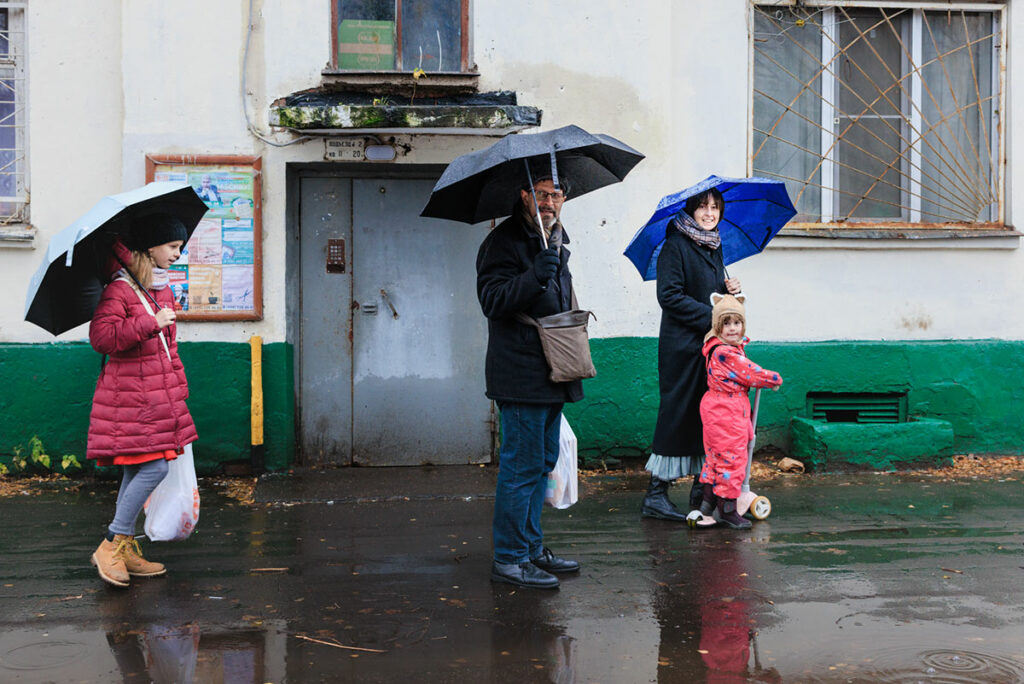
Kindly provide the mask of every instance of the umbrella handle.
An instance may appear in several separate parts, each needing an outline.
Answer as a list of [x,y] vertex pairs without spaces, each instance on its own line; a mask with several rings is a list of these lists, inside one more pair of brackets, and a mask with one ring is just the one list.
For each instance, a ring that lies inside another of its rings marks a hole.
[[543,229],[543,225],[534,187],[528,161],[524,157],[524,163],[526,170],[527,177],[534,203],[538,228],[544,249],[548,249],[548,242]]

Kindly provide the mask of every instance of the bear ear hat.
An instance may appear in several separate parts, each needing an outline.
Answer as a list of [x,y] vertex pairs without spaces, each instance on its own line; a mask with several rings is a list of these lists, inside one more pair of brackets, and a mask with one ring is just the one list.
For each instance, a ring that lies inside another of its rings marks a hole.
[[[713,307],[715,305],[725,297],[730,295],[714,292],[710,296],[710,300]],[[740,303],[745,305],[746,296],[742,292],[735,295],[733,295],[736,299]]]

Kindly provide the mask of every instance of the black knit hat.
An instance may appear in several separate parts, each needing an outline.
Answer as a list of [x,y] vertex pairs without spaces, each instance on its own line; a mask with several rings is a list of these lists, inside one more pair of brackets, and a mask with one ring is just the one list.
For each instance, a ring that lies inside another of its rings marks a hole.
[[129,234],[126,243],[131,249],[141,251],[151,247],[179,240],[183,242],[188,241],[188,232],[182,222],[174,216],[166,213],[155,213],[134,217],[131,221]]

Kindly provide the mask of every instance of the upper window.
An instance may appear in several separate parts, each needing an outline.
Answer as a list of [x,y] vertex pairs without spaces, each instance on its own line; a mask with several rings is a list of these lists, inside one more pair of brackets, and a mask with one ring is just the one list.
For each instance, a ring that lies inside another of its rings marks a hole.
[[26,135],[25,40],[24,9],[15,3],[5,3],[5,7],[0,7],[0,230],[12,224],[26,223],[28,198],[26,152]]
[[398,71],[411,72],[419,70],[429,73],[458,73],[468,71],[468,0],[333,0],[334,67],[340,70],[355,71]]
[[799,213],[796,220],[817,223],[862,222],[932,224],[1003,223],[1002,209],[1001,40],[1002,11],[959,2],[937,11],[910,7],[856,7],[853,1],[827,6],[754,7],[754,70],[752,161],[753,174],[784,179]]

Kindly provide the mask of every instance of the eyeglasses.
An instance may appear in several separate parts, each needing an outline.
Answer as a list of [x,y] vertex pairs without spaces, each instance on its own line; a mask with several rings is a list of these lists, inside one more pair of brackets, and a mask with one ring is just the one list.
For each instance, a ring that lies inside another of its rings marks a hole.
[[565,200],[565,194],[560,191],[556,192],[538,191],[534,192],[537,201],[551,200],[555,202],[560,202]]

